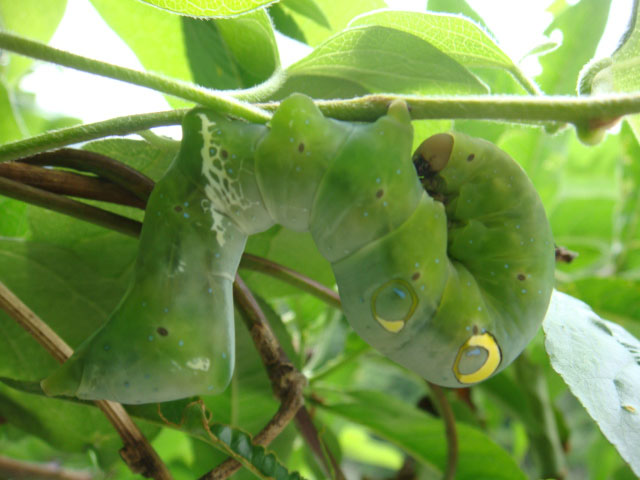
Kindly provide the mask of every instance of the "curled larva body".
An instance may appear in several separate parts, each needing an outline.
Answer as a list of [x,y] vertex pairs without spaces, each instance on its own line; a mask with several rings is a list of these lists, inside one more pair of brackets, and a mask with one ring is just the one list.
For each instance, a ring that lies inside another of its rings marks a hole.
[[294,95],[281,103],[268,127],[231,120],[207,109],[194,109],[184,119],[182,149],[164,178],[158,183],[148,203],[132,287],[105,326],[83,344],[72,358],[42,384],[48,395],[67,394],[89,399],[108,399],[128,403],[146,403],[219,392],[226,387],[233,370],[233,312],[231,286],[248,235],[260,232],[277,223],[299,231],[310,231],[321,253],[332,264],[346,316],[355,330],[376,349],[430,381],[447,386],[462,386],[482,381],[507,366],[533,337],[544,316],[553,284],[553,245],[550,229],[536,191],[516,162],[491,144],[455,133],[437,135],[426,140],[411,158],[412,128],[405,102],[394,102],[385,116],[370,124],[343,123],[324,117],[308,96]]

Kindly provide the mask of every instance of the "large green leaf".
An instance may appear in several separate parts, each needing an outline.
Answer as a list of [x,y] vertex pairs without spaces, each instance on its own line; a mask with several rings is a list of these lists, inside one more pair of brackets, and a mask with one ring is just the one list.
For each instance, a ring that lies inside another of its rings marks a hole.
[[239,15],[253,11],[271,4],[278,0],[227,0],[223,1],[215,0],[141,0],[162,9],[163,9],[183,15],[198,17],[230,17]]
[[636,474],[640,475],[640,401],[640,341],[618,325],[598,317],[585,303],[556,291],[552,298],[551,306],[543,324],[546,337],[546,345],[553,367],[563,378],[573,393],[580,401],[608,439],[629,464]]
[[292,75],[313,75],[344,79],[358,83],[373,92],[428,94],[461,94],[486,93],[486,87],[466,69],[453,59],[422,39],[405,32],[381,26],[362,26],[348,29],[332,37],[314,50],[311,54],[289,67],[288,72]]
[[379,11],[370,14],[359,16],[348,25],[353,27],[366,25],[388,27],[409,33],[429,43],[467,68],[492,68],[506,70],[526,85],[530,82],[512,61],[478,25],[462,16],[413,12],[393,11]]
[[[44,3],[40,0],[22,0],[18,1],[2,0],[0,4],[0,27],[5,30],[13,32],[46,43],[51,38],[64,14],[66,6],[66,0],[48,0]],[[8,65],[3,62],[2,68],[4,76],[12,86],[27,70],[34,60],[23,56],[11,55]]]
[[[163,74],[173,78],[195,82],[205,86],[220,89],[234,89],[250,87],[267,79],[279,64],[278,52],[270,20],[263,10],[232,18],[206,21],[174,15],[136,0],[123,0],[116,2],[105,0],[90,0],[109,25],[130,47],[147,70]],[[189,104],[183,100],[168,98],[174,107],[183,106]],[[143,35],[140,25],[146,26]]]
[[[433,418],[410,404],[386,394],[368,391],[354,391],[337,395],[338,400],[319,404],[322,409],[368,428],[376,435],[396,445],[418,460],[444,471],[447,457],[447,448],[444,425],[441,420]],[[456,471],[456,479],[493,480],[506,479],[513,480],[526,478],[513,459],[487,436],[479,430],[457,422],[458,454],[458,463]]]

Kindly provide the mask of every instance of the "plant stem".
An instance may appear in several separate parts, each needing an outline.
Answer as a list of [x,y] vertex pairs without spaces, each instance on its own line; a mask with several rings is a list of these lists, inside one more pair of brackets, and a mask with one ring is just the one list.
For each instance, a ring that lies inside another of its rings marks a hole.
[[45,44],[27,39],[20,36],[5,32],[0,32],[0,48],[29,57],[46,61],[78,70],[87,72],[145,87],[191,101],[201,105],[210,107],[218,111],[231,114],[258,123],[264,123],[269,120],[270,115],[256,107],[238,100],[227,93],[220,91],[215,91],[196,86],[189,83],[127,68],[92,59],[53,48]]
[[141,227],[141,223],[131,219],[69,198],[5,178],[0,177],[0,194],[78,218],[119,232],[129,236],[138,237]]
[[180,124],[188,109],[183,109],[118,117],[103,121],[55,130],[28,138],[0,145],[0,162],[12,160],[69,145],[114,135],[125,135],[154,127]]
[[284,266],[260,257],[245,253],[242,257],[240,264],[240,268],[261,272],[283,281],[305,292],[310,293],[331,306],[337,308],[341,308],[340,298],[336,292],[317,282],[295,271]]
[[145,202],[125,189],[107,180],[86,175],[60,170],[55,170],[19,162],[0,163],[0,176],[32,187],[41,189],[52,193],[84,198],[135,207],[141,209],[145,209]]
[[440,414],[444,421],[447,440],[448,453],[446,470],[442,480],[454,480],[458,457],[458,445],[454,414],[443,390],[441,387],[430,382],[427,382],[439,411]]
[[153,180],[136,170],[110,157],[94,152],[86,150],[65,148],[55,151],[38,154],[31,157],[21,158],[20,162],[32,165],[64,167],[86,172],[90,172],[109,181],[118,186],[129,191],[145,203],[154,186]]
[[[348,100],[319,100],[315,102],[325,115],[339,120],[356,121],[373,121],[385,114],[392,100],[400,99],[407,102],[413,119],[477,119],[527,123],[557,122],[584,125],[597,119],[613,119],[626,115],[640,112],[640,93],[630,94],[603,95],[588,97],[551,96],[477,96],[423,97],[380,94],[370,95]],[[276,110],[280,103],[273,102],[259,105],[266,110]]]

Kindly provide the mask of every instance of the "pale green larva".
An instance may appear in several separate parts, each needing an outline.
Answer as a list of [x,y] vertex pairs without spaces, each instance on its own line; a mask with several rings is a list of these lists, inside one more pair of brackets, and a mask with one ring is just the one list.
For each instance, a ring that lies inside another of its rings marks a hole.
[[332,265],[347,318],[357,332],[383,354],[437,384],[458,387],[480,382],[506,367],[533,337],[546,311],[553,283],[554,251],[550,228],[536,191],[518,165],[492,144],[455,133],[432,136],[411,157],[412,129],[405,102],[393,102],[387,115],[370,124],[343,123],[324,117],[308,96],[294,95],[282,102],[268,126],[247,124],[198,107],[184,117],[182,149],[164,178],[158,183],[148,203],[132,287],[105,326],[84,343],[63,367],[42,383],[47,394],[135,403],[159,402],[195,395],[217,393],[226,387],[232,373],[234,353],[231,287],[247,237],[278,223],[292,229],[311,232],[320,252]]

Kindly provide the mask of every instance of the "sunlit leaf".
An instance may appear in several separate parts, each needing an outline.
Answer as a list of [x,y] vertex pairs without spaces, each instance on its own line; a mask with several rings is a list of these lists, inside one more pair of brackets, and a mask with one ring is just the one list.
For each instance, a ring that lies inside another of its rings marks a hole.
[[360,16],[356,18],[350,23],[350,27],[366,25],[392,28],[409,33],[429,43],[467,68],[490,68],[503,69],[509,72],[525,85],[531,84],[513,62],[479,26],[468,19],[464,17],[453,15],[395,11],[389,11],[380,11]]
[[640,455],[638,449],[640,442],[640,341],[618,325],[600,318],[584,302],[556,291],[552,298],[551,306],[543,324],[546,337],[546,347],[555,370],[562,376],[574,395],[578,398],[606,436],[632,468],[636,474],[640,474]]

